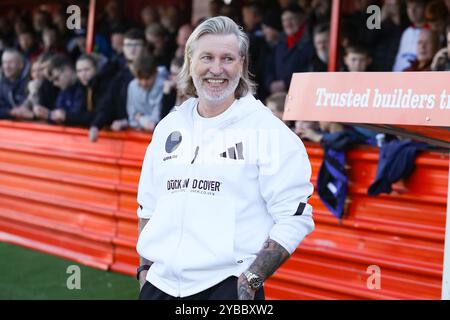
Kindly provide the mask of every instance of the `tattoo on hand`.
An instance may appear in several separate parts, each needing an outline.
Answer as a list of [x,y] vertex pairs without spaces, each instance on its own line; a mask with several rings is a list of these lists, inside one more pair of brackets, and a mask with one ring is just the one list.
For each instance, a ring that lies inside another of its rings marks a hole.
[[238,279],[238,289],[237,287],[238,293],[238,300],[254,300],[255,291],[250,288],[246,279],[245,276],[241,275]]
[[288,251],[274,240],[268,239],[264,244],[262,249],[259,253],[257,257],[250,267],[249,270],[263,278],[265,280],[270,276],[288,259],[290,255]]

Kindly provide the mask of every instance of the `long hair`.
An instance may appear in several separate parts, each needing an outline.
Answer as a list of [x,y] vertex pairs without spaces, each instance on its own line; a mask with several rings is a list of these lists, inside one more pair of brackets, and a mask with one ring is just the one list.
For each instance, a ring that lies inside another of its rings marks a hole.
[[242,71],[238,86],[235,91],[235,97],[240,98],[244,96],[248,93],[254,93],[255,86],[254,82],[250,79],[249,66],[249,40],[247,36],[239,26],[230,18],[223,16],[219,16],[210,18],[201,23],[192,33],[188,39],[186,44],[184,56],[184,62],[181,70],[178,76],[178,90],[188,97],[198,97],[190,72],[192,56],[196,43],[201,36],[208,34],[216,34],[227,35],[231,34],[235,35],[239,42],[239,55],[244,59]]

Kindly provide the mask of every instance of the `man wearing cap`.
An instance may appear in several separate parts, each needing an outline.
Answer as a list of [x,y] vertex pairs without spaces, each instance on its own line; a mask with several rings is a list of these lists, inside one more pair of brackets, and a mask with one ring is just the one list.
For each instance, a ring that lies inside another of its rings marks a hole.
[[252,95],[253,85],[248,73],[248,37],[231,18],[219,16],[206,20],[195,29],[187,41],[184,62],[178,83],[180,91],[190,98],[161,120],[155,129],[144,159],[138,191],[139,236],[137,250],[141,258],[137,273],[141,286],[140,299],[239,299],[243,300],[264,299],[263,283],[287,260],[301,242],[314,228],[311,206],[307,202],[314,189],[310,182],[311,168],[305,148],[300,139]]
[[[270,62],[270,58],[272,53],[280,38],[282,31],[281,21],[280,17],[280,13],[276,11],[269,11],[264,17],[262,23],[262,29],[264,40],[259,49],[258,60],[254,62],[256,66],[255,71],[255,79],[256,83],[264,84],[267,76],[266,73],[267,66]],[[259,85],[257,88],[257,96],[261,101],[265,101],[269,94],[269,92],[264,85]]]

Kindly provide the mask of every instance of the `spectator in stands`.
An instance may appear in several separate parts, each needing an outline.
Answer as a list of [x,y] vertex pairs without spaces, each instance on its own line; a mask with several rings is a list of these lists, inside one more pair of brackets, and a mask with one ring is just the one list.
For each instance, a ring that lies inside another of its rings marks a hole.
[[30,30],[30,28],[24,18],[18,17],[17,16],[13,22],[14,24],[14,32],[16,37],[18,37],[18,35],[26,31]]
[[342,28],[349,30],[351,32],[346,34],[350,36],[349,43],[359,43],[368,48],[372,47],[371,46],[371,38],[372,30],[367,27],[367,23],[370,16],[371,15],[367,12],[367,8],[372,5],[377,5],[379,4],[377,0],[359,0],[355,1],[346,2],[353,8],[350,12],[343,17],[342,22]]
[[25,30],[18,34],[17,38],[20,51],[21,51],[25,58],[29,60],[29,61],[34,60],[40,55],[42,51],[38,46],[38,45],[35,40],[33,32],[30,30]]
[[31,74],[31,79],[28,83],[27,87],[28,95],[26,99],[23,104],[23,106],[32,112],[33,106],[38,104],[39,95],[38,92],[44,78],[44,71],[42,67],[42,59],[38,59],[31,63],[31,68],[30,76]]
[[369,34],[371,38],[371,50],[373,59],[373,63],[371,66],[371,70],[376,71],[392,71],[402,34],[408,25],[409,21],[406,15],[402,14],[404,8],[401,0],[392,0],[390,1],[385,1],[381,10],[381,28],[372,30]]
[[367,71],[368,67],[372,62],[372,58],[371,58],[367,49],[361,45],[357,45],[353,44],[354,45],[350,45],[345,49],[344,62],[346,69],[351,72],[362,72]]
[[108,39],[110,38],[111,30],[119,26],[125,26],[127,29],[131,24],[125,19],[124,14],[123,1],[117,0],[109,0],[101,13],[98,22],[98,33],[102,35]]
[[80,55],[86,53],[86,44],[87,30],[83,28],[74,31],[74,33],[70,40],[68,42],[66,47],[67,49],[68,54],[69,54],[72,61],[76,61]]
[[[102,61],[103,57],[95,53],[90,54],[84,54],[79,57],[76,63],[76,71],[78,80],[81,85],[81,91],[80,110],[86,110],[84,122],[83,125],[91,125],[95,113],[98,105],[104,103],[103,100],[109,94],[108,89],[108,80],[105,76],[106,74],[102,72],[105,65]],[[89,138],[91,141],[95,141],[98,135],[98,131],[90,130],[89,134]]]
[[304,72],[308,70],[313,54],[313,46],[310,34],[308,33],[307,26],[306,16],[298,5],[290,5],[283,10],[282,15],[282,23],[285,35],[280,40],[274,49],[271,60],[267,67],[266,82],[266,88],[271,93],[287,91],[293,72]]
[[209,17],[212,17],[220,15],[221,10],[224,5],[224,2],[221,0],[210,0],[209,3],[208,9],[209,11]]
[[440,49],[436,55],[434,56],[433,61],[431,66],[431,70],[436,71],[450,71],[450,22],[447,26],[446,31],[447,46],[444,48]]
[[175,57],[184,57],[184,54],[186,43],[189,37],[193,30],[191,25],[189,24],[183,24],[179,29],[177,35],[176,42],[177,48],[175,53]]
[[263,17],[263,11],[260,5],[256,2],[249,2],[244,4],[242,8],[242,20],[244,25],[244,29],[247,35],[251,36],[262,37],[261,25]]
[[161,114],[161,119],[165,117],[169,113],[174,109],[172,107],[181,105],[186,99],[177,89],[177,77],[181,70],[184,61],[184,57],[174,57],[171,63],[169,76],[167,78],[164,82],[163,91],[162,105]]
[[283,10],[293,3],[293,1],[291,0],[277,0],[279,7]]
[[127,107],[128,119],[130,127],[138,129],[142,129],[148,131],[153,131],[156,125],[160,120],[161,116],[161,112],[164,82],[167,77],[167,70],[163,67],[158,67],[155,57],[150,54],[143,54],[135,60],[132,65],[132,69],[135,79],[131,81],[128,87],[127,102]]
[[15,40],[15,36],[14,31],[12,27],[12,24],[8,21],[7,17],[0,16],[0,37],[2,40],[3,45],[5,48],[14,46]]
[[115,94],[108,94],[103,103],[97,106],[97,110],[95,118],[91,125],[91,130],[98,130],[106,125],[110,125],[111,130],[116,131],[122,130],[128,126],[128,117],[126,108],[128,87],[129,83],[133,80],[133,75],[130,70],[130,66],[145,49],[145,39],[144,32],[138,29],[131,29],[124,35],[124,55],[127,63],[124,67],[120,69],[116,75],[112,79],[109,86],[108,92]]
[[117,27],[112,29],[111,32],[110,43],[111,41],[112,53],[110,59],[110,63],[114,65],[115,65],[116,69],[122,68],[126,63],[123,51],[124,43],[125,30],[123,27],[119,26]]
[[324,136],[328,134],[334,134],[339,132],[343,132],[345,130],[343,125],[339,123],[327,122],[319,122],[319,128],[317,129],[313,126],[314,122],[307,122],[312,126],[305,126],[299,131],[301,139],[306,139],[317,143],[321,142]]
[[[77,78],[77,74],[70,59],[64,56],[57,56],[52,63],[49,70],[54,84],[61,90],[57,99],[55,109],[50,112],[49,120],[52,123],[62,124],[76,126],[88,126],[92,120],[94,115],[93,110],[88,108],[85,103],[86,93],[81,84]],[[82,72],[89,73],[87,72],[94,73],[91,71],[87,71],[83,70]]]
[[146,5],[142,10],[140,15],[143,27],[145,28],[151,24],[154,23],[158,23],[159,21],[159,17],[158,12],[155,8],[155,7],[151,5]]
[[[73,61],[76,61],[80,55],[86,53],[87,45],[87,22],[88,18],[86,14],[81,14],[81,28],[75,29],[72,36],[66,44],[66,48],[70,55]],[[108,58],[112,55],[112,50],[110,44],[108,40],[112,31],[117,28],[124,26],[117,23],[113,26],[110,26],[108,32],[108,36],[103,35],[99,33],[94,33],[93,50],[94,52],[99,53]]]
[[401,71],[407,68],[411,65],[411,61],[414,61],[416,58],[416,54],[417,44],[420,32],[424,28],[425,24],[425,14],[426,0],[407,0],[407,14],[410,21],[412,25],[405,30],[402,35],[396,58],[395,63],[393,67],[393,71]]
[[168,39],[168,34],[164,27],[161,24],[155,23],[148,26],[145,31],[145,35],[146,41],[150,44],[152,52],[157,62],[157,65],[166,67],[168,69],[170,66],[170,62],[174,54],[173,48],[168,47],[170,46]]
[[313,33],[313,38],[315,53],[311,63],[311,67],[310,71],[315,72],[324,72],[328,71],[329,46],[329,26],[326,24],[319,24],[314,28]]
[[277,44],[280,39],[281,34],[283,30],[280,17],[276,12],[268,12],[264,17],[261,25],[264,38],[265,42],[272,48]]
[[[260,53],[264,43],[264,35],[261,28],[261,24],[263,19],[263,10],[260,4],[256,2],[249,2],[244,4],[241,10],[242,15],[242,19],[244,26],[244,30],[249,38],[250,44],[249,50],[250,54],[250,60],[249,71],[256,76],[258,63]],[[258,81],[261,79],[255,79]]]
[[254,72],[255,78],[256,83],[258,84],[256,96],[261,100],[264,101],[269,94],[267,89],[264,83],[266,78],[267,66],[271,61],[272,54],[275,47],[280,39],[282,32],[282,28],[280,14],[273,11],[269,11],[264,17],[262,23],[262,30],[264,39],[259,49],[259,53],[257,56],[258,60],[255,61],[256,67]]
[[42,34],[43,50],[45,52],[62,53],[65,53],[65,50],[61,43],[57,29],[54,27],[47,27],[43,30]]
[[416,52],[417,52],[417,58],[411,63],[410,67],[407,68],[403,71],[430,71],[433,58],[439,48],[439,38],[438,34],[434,31],[430,29],[423,29],[419,35]]
[[26,98],[26,91],[28,80],[28,66],[22,54],[17,49],[4,49],[1,59],[0,92],[0,119],[32,119],[33,115],[31,111],[24,107],[22,105]]
[[[266,105],[276,117],[283,121],[282,117],[284,112],[285,101],[287,96],[287,92],[281,92],[273,94],[266,99]],[[288,126],[289,126],[287,122],[285,122]]]
[[[67,26],[67,19],[66,6],[61,5],[60,9],[56,10],[52,15],[52,22],[53,24],[56,28],[61,39],[63,43],[66,43],[72,30],[68,29]],[[87,8],[81,7],[82,12],[88,11],[87,10]]]
[[42,37],[42,34],[45,28],[47,28],[51,26],[51,16],[49,12],[47,11],[42,10],[38,10],[33,13],[33,15],[32,22],[34,31],[40,36],[38,37]]
[[425,12],[425,19],[430,28],[438,34],[439,38],[439,46],[446,46],[447,42],[446,35],[446,26],[447,20],[449,16],[449,12],[445,4],[442,0],[433,0],[426,5]]
[[[367,71],[371,63],[372,63],[372,59],[367,49],[362,45],[358,44],[349,45],[345,50],[344,63],[347,70],[351,72],[363,72]],[[360,127],[354,126],[348,126],[348,129],[352,129],[356,132],[366,141],[374,142],[377,133],[374,131]],[[319,126],[323,126],[321,122]]]
[[59,88],[54,85],[51,76],[49,72],[50,66],[53,61],[57,61],[61,59],[62,54],[54,54],[50,52],[41,54],[39,58],[39,65],[43,73],[44,77],[38,89],[37,96],[38,96],[37,103],[33,105],[33,111],[35,119],[39,120],[43,120],[47,121],[49,117],[50,111],[54,109],[56,104],[56,100],[58,96],[59,92]]
[[[328,24],[330,20],[331,12],[331,0],[313,0],[311,1],[303,1],[305,2],[310,5],[309,8],[305,10],[308,16],[309,25],[311,34],[315,26],[322,24]],[[299,5],[302,2],[302,1],[299,1]]]
[[160,23],[166,31],[167,33],[167,40],[171,46],[174,46],[177,33],[179,25],[179,14],[177,6],[173,5],[169,5],[169,6],[164,7],[161,13],[160,14]]
[[239,10],[237,9],[235,4],[231,3],[227,4],[225,4],[221,7],[220,14],[221,16],[225,16],[230,18],[235,21],[239,21]]

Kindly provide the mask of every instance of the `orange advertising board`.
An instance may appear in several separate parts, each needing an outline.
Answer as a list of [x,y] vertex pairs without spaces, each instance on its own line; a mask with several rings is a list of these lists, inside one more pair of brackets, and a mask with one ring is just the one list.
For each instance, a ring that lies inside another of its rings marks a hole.
[[450,126],[450,72],[323,72],[319,73],[294,73],[285,106],[284,120],[326,121],[354,123],[433,126]]

